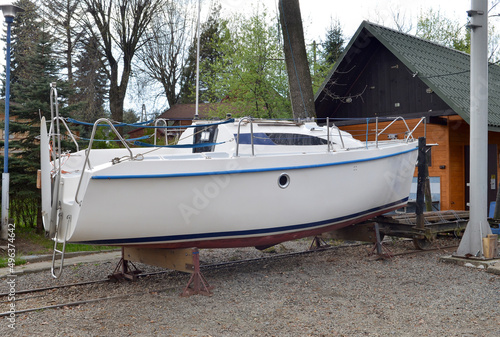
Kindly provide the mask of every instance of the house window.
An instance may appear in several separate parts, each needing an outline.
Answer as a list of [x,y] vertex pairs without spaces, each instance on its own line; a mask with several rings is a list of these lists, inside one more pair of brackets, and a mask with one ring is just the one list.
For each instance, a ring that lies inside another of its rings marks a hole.
[[[441,190],[440,177],[429,177],[430,188],[432,201],[432,211],[440,210],[440,202],[441,196],[440,194]],[[417,186],[418,178],[414,176],[412,183],[410,191],[409,200],[407,211],[410,212],[415,212],[415,207],[417,190]]]

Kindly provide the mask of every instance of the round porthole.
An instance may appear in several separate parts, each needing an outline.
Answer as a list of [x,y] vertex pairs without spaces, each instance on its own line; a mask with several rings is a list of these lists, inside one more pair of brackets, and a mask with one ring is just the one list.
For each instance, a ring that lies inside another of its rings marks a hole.
[[285,189],[284,188],[288,187],[290,182],[290,178],[288,174],[284,173],[282,174],[281,174],[278,180],[278,184],[281,188]]

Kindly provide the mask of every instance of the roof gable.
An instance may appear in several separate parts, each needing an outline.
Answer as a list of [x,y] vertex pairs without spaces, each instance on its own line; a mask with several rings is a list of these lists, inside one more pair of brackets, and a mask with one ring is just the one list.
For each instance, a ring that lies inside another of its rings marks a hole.
[[[359,63],[369,59],[370,55],[362,55],[371,53],[369,48],[364,48],[369,44],[373,44],[374,39],[378,41],[394,55],[404,66],[411,76],[420,80],[453,110],[469,123],[470,119],[470,55],[453,49],[384,27],[364,21],[360,26],[326,80],[318,91],[315,98],[317,108],[325,97],[325,92],[331,82],[342,76],[343,70],[351,66],[363,67],[365,65]],[[489,130],[500,131],[500,67],[490,63],[489,70]],[[352,86],[355,83],[348,83]]]
[[[175,104],[169,109],[162,113],[158,118],[164,118],[174,120],[193,120],[196,110],[196,104],[192,103],[187,104]],[[199,103],[198,108],[199,118],[208,118],[213,109],[214,109],[213,104],[207,103]]]

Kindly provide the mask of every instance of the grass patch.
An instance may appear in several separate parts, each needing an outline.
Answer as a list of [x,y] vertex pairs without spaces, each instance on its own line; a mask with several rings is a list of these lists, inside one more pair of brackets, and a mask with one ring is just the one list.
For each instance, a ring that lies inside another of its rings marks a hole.
[[[16,247],[16,255],[33,255],[48,254],[52,253],[54,246],[54,241],[45,237],[45,235],[36,234],[33,229],[29,229],[16,227],[16,239],[14,243]],[[77,244],[67,243],[65,251],[68,252],[95,251],[117,249],[117,247],[92,245]]]
[[91,251],[113,250],[119,249],[121,247],[111,246],[101,246],[95,245],[75,244],[67,243],[66,246],[66,252],[70,252]]
[[[0,268],[2,268],[7,267],[9,263],[8,260],[10,258],[6,257],[0,257]],[[26,264],[27,261],[19,257],[16,257],[15,260],[15,264],[16,266]]]

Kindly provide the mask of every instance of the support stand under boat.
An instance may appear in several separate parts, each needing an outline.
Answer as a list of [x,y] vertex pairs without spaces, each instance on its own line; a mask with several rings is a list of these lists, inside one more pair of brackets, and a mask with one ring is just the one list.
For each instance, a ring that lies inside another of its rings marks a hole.
[[[382,241],[382,237],[380,233],[379,223],[375,222],[372,224],[374,225],[374,229],[376,240],[376,241],[373,248],[372,249],[371,254],[373,254],[376,250],[378,258],[379,259],[389,259],[393,257],[392,253],[387,247],[383,245]],[[386,253],[383,253],[385,249]]]
[[137,281],[137,275],[143,272],[137,268],[131,261],[124,259],[124,247],[122,247],[122,256],[120,260],[114,270],[112,274],[107,277],[112,281],[118,281],[124,279],[131,281]]
[[413,240],[415,248],[423,250],[428,249],[431,245],[434,237],[426,235],[424,210],[425,206],[425,189],[428,179],[427,156],[426,151],[427,153],[426,138],[420,136],[418,144],[418,165],[417,163],[418,171],[417,189],[416,204],[416,223],[415,230],[422,233],[414,236]]
[[195,247],[192,252],[192,256],[193,260],[194,270],[188,283],[180,295],[184,297],[199,294],[207,296],[211,296],[212,294],[210,290],[214,288],[210,286],[200,271],[199,260],[199,252]]
[[[183,296],[189,296],[198,294],[208,296],[212,295],[211,291],[213,287],[209,285],[200,270],[199,253],[198,248],[174,249],[148,248],[129,247],[125,245],[122,249],[122,257],[110,278],[115,280],[124,279],[135,281],[140,272],[132,262],[138,262],[146,264],[188,273],[192,274],[188,283],[180,295]],[[135,269],[133,270],[129,267],[131,266]]]
[[320,236],[315,236],[313,239],[309,248],[310,251],[315,250],[324,249],[330,247],[330,245],[326,243],[326,241]]

